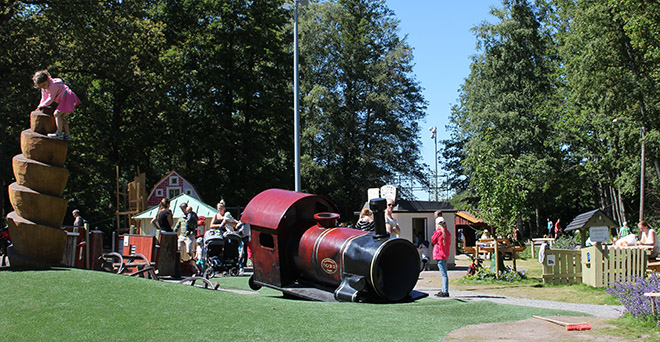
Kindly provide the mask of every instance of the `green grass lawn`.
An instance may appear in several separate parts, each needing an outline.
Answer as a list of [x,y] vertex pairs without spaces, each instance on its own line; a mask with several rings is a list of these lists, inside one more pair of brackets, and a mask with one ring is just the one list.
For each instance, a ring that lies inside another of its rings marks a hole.
[[[603,288],[597,288],[582,284],[550,285],[543,283],[542,276],[542,265],[535,259],[531,259],[528,254],[526,258],[516,259],[518,271],[524,270],[527,277],[524,281],[510,283],[499,281],[491,281],[469,280],[462,277],[457,279],[450,280],[450,288],[486,292],[500,295],[536,299],[542,299],[584,304],[595,304],[620,305],[619,299],[605,292]],[[489,259],[483,261],[484,267],[489,267],[490,263]],[[505,265],[511,267],[513,263],[509,260],[505,260]],[[469,261],[462,261],[463,264],[467,265]]]
[[[440,300],[427,298],[413,303],[384,305],[347,303],[323,303],[284,299],[278,291],[263,288],[256,296],[208,290],[182,285],[78,269],[59,269],[44,271],[12,271],[5,268],[0,270],[0,326],[3,341],[90,341],[199,340],[231,341],[353,341],[403,340],[407,341],[438,340],[454,329],[471,324],[525,319],[533,315],[574,314],[566,312],[496,304],[485,301]],[[213,279],[225,288],[248,289],[246,277]]]

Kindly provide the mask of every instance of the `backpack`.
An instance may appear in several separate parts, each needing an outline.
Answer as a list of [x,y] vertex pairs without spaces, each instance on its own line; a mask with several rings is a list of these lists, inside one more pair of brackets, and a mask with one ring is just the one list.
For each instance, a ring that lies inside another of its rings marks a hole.
[[198,217],[196,213],[195,212],[191,212],[188,217],[186,221],[186,231],[188,234],[193,233],[196,231],[196,226],[198,221]]

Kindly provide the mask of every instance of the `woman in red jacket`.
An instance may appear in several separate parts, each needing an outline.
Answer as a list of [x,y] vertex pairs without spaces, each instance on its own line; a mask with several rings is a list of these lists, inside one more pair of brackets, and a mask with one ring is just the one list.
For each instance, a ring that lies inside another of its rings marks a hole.
[[433,251],[433,258],[438,261],[438,267],[441,273],[443,280],[443,284],[442,291],[436,294],[437,297],[449,297],[448,289],[449,281],[447,274],[447,262],[450,252],[451,238],[451,234],[447,228],[446,223],[443,217],[438,217],[436,220],[436,229],[432,237],[432,243],[434,244]]

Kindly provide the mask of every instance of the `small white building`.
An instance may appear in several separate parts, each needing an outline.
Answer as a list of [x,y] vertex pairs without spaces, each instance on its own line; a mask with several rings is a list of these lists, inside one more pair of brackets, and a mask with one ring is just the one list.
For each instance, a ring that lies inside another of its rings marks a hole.
[[[449,202],[396,200],[393,215],[397,221],[401,230],[401,238],[405,238],[414,243],[420,242],[425,240],[429,242],[429,252],[431,257],[433,246],[431,243],[431,239],[435,230],[434,211],[441,210],[444,219],[451,234],[452,240],[448,262],[448,268],[452,270],[455,266],[456,244],[456,236],[455,219],[457,210],[453,208]],[[437,262],[430,261],[430,265],[432,269],[437,269]],[[369,202],[364,205],[367,207]]]
[[[449,269],[455,268],[456,242],[455,218],[457,210],[453,209],[449,202],[423,201],[419,201],[397,200],[393,212],[394,218],[398,221],[401,231],[401,237],[414,242],[427,240],[430,244],[435,228],[434,213],[437,210],[441,210],[451,236],[450,256],[447,263]],[[437,269],[437,262],[432,261],[430,266],[434,269]],[[433,245],[431,243],[428,250],[432,256]]]

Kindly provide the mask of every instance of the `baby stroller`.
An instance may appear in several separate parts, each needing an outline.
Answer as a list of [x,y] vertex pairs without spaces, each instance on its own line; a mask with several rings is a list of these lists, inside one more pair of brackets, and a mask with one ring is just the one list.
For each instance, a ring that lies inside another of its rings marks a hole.
[[214,277],[216,273],[229,274],[232,276],[238,276],[240,269],[240,259],[239,248],[242,242],[240,237],[237,234],[231,233],[224,234],[217,230],[209,230],[204,235],[204,246],[206,250],[206,258],[205,256],[206,266],[203,276],[207,279]]

